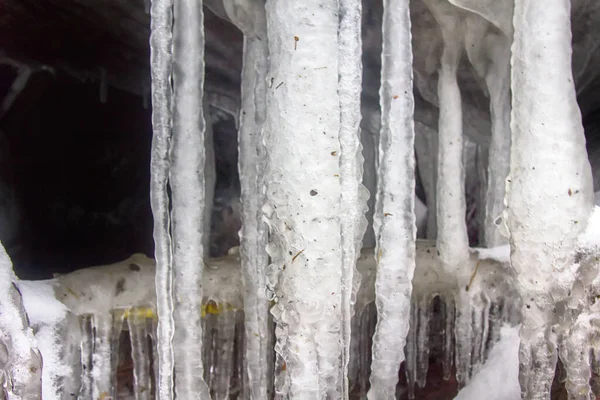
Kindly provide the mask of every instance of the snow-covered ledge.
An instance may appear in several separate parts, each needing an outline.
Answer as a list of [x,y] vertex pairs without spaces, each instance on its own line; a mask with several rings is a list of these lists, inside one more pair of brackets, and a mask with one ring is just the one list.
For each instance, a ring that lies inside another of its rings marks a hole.
[[[151,365],[148,354],[157,350],[148,348],[141,338],[152,337],[154,344],[156,326],[154,274],[155,261],[145,256],[137,254],[116,264],[88,268],[47,281],[18,281],[17,285],[23,294],[25,305],[44,361],[43,378],[44,399],[63,399],[67,393],[78,393],[88,399],[94,392],[105,398],[116,395],[117,333],[128,329],[131,341],[136,395],[145,400],[152,392],[150,376],[157,365]],[[475,321],[481,321],[472,331],[478,353],[469,368],[475,371],[479,369],[488,350],[488,337],[496,340],[505,324],[516,325],[519,320],[520,304],[514,288],[514,278],[508,266],[508,247],[472,250],[462,272],[471,276],[468,287],[457,287],[445,273],[433,242],[417,241],[416,272],[414,279],[412,325],[424,327],[433,316],[432,301],[437,296],[446,305],[445,322],[449,335],[444,341],[444,368],[450,371],[455,351],[453,329],[455,311],[453,299],[460,290],[473,301],[470,311]],[[231,379],[235,348],[239,350],[244,330],[235,327],[242,323],[243,294],[239,255],[233,250],[229,256],[208,261],[204,276],[203,324],[210,324],[204,335],[216,330],[217,337],[207,340],[203,357],[209,376],[207,382],[217,398],[225,398],[233,389]],[[352,333],[352,346],[355,350],[366,334],[373,334],[361,321],[375,308],[368,306],[375,302],[375,258],[372,250],[364,250],[356,266],[363,279],[356,299]],[[409,374],[409,390],[413,390],[415,384],[424,385],[428,367],[426,361],[429,349],[425,337],[429,332],[425,329],[418,329],[407,337],[407,367]],[[368,364],[358,351],[351,351],[349,377],[351,386],[357,393],[366,390],[363,382],[368,382]],[[217,359],[212,358],[214,339],[223,352]],[[216,363],[226,368],[210,368],[207,364]]]

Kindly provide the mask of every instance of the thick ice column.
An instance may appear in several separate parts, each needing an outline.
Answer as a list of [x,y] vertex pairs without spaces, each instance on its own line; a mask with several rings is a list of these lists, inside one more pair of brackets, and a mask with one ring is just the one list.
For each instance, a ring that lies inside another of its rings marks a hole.
[[264,0],[255,0],[239,3],[225,2],[226,11],[231,19],[244,33],[244,46],[242,76],[240,125],[238,135],[239,172],[241,189],[242,227],[240,234],[240,247],[242,271],[244,287],[245,345],[245,359],[247,372],[249,399],[263,399],[270,396],[272,381],[273,369],[269,362],[269,356],[272,330],[269,321],[269,303],[265,296],[266,280],[265,274],[269,261],[265,248],[267,244],[267,227],[263,220],[262,207],[265,201],[263,182],[265,166],[265,151],[261,131],[266,115],[266,97],[268,52]]
[[585,229],[593,202],[592,178],[585,147],[585,139],[571,71],[570,0],[554,0],[539,2],[515,0],[514,39],[512,50],[512,108],[511,123],[512,135],[511,164],[507,198],[507,223],[510,231],[511,263],[517,274],[518,288],[523,298],[520,356],[520,381],[523,399],[549,399],[556,360],[556,338],[552,328],[555,323],[554,305],[567,297],[575,277],[572,272],[574,261],[573,257],[578,235]]
[[13,282],[17,279],[13,272],[11,260],[0,242],[0,371],[6,374],[2,379],[7,379],[6,385],[8,398],[19,400],[36,400],[41,398],[42,362],[33,333],[28,324],[27,316],[23,307],[21,295]]
[[174,4],[173,47],[173,128],[170,153],[171,168],[169,177],[172,195],[171,225],[173,261],[173,318],[174,326],[173,345],[175,360],[175,385],[177,398],[186,399],[198,398],[210,399],[208,387],[203,379],[201,310],[203,289],[202,280],[205,253],[204,249],[205,225],[205,209],[207,201],[206,184],[205,121],[203,113],[204,61],[204,34],[202,1],[194,0],[178,0]]
[[150,62],[152,83],[152,117],[153,133],[151,159],[151,180],[150,193],[151,205],[154,218],[154,230],[156,269],[156,288],[158,323],[156,343],[158,356],[157,396],[158,400],[171,400],[173,396],[173,366],[174,362],[172,338],[173,332],[172,256],[170,230],[168,185],[169,163],[169,141],[171,136],[172,120],[171,111],[172,93],[171,78],[172,64],[171,66],[173,4],[172,0],[153,0],[151,6],[151,31],[150,40],[151,58]]
[[399,1],[386,0],[384,4],[383,24],[382,76],[380,92],[382,119],[379,143],[378,185],[374,225],[377,242],[375,255],[377,262],[377,273],[375,285],[378,317],[376,330],[373,339],[373,359],[371,367],[371,387],[368,394],[369,399],[394,399],[399,368],[405,357],[404,350],[409,327],[413,276],[415,265],[415,250],[416,230],[414,208],[415,185],[414,128],[413,116],[414,108],[412,77],[412,56],[409,0]]
[[[347,250],[354,246],[355,232],[342,231],[342,218],[358,215],[358,210],[342,210],[341,186],[347,184],[357,192],[360,180],[353,181],[358,165],[344,163],[340,158],[345,150],[350,152],[342,155],[359,165],[356,149],[341,143],[353,129],[358,141],[358,126],[345,114],[352,103],[347,96],[355,90],[351,78],[345,87],[338,83],[338,74],[350,73],[346,68],[339,70],[338,58],[352,47],[343,47],[339,55],[338,32],[340,13],[350,10],[338,7],[336,0],[306,0],[302,1],[272,1],[267,3],[269,62],[267,97],[268,114],[263,132],[267,153],[266,195],[267,201],[263,209],[271,232],[271,238],[267,248],[272,260],[269,270],[267,284],[276,303],[272,310],[277,326],[277,349],[285,364],[278,376],[276,389],[280,395],[301,399],[338,398],[344,395],[346,380],[340,377],[343,348],[349,344],[344,333],[342,311],[347,305],[349,287],[343,288],[342,280],[349,277],[343,273],[349,259],[342,251],[342,245]],[[338,90],[344,95],[341,110]],[[351,208],[362,209],[363,204],[353,204]]]

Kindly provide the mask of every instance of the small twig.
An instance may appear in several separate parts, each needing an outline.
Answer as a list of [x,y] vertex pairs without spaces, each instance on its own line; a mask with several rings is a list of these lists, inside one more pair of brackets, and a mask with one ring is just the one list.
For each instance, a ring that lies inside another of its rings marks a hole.
[[474,280],[478,270],[481,261],[480,259],[477,263],[475,268],[472,274],[468,284],[466,287],[466,291],[468,292]]

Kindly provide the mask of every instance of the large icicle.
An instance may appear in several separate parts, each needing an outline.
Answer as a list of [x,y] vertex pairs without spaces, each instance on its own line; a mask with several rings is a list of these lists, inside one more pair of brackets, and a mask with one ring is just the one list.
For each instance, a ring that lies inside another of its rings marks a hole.
[[269,303],[265,296],[265,276],[268,263],[268,256],[265,250],[267,242],[267,231],[261,210],[265,200],[263,184],[265,165],[265,152],[261,132],[266,115],[266,93],[268,52],[264,0],[243,1],[240,5],[233,2],[224,2],[228,15],[244,34],[243,66],[242,73],[240,123],[238,137],[239,171],[241,190],[242,220],[242,229],[240,233],[240,247],[244,293],[245,337],[245,357],[250,399],[263,399],[270,396],[272,381],[273,369],[269,362],[269,356],[272,330],[269,323]]
[[377,325],[373,340],[371,387],[368,393],[368,399],[394,399],[399,368],[405,357],[404,350],[409,327],[413,276],[415,265],[415,250],[416,230],[414,208],[415,181],[414,132],[413,114],[414,108],[412,77],[412,55],[409,1],[385,0],[383,22],[382,76],[380,94],[382,121],[379,144],[378,185],[374,225],[377,240],[376,257],[377,261],[376,292],[376,302],[378,314]]
[[340,186],[341,192],[340,205],[342,257],[341,308],[342,328],[342,355],[340,377],[342,391],[341,396],[343,400],[349,397],[348,373],[349,369],[352,321],[356,296],[360,283],[360,276],[356,268],[357,259],[360,255],[367,221],[365,216],[369,194],[362,184],[363,178],[363,165],[364,161],[360,139],[362,72],[362,60],[361,20],[362,8],[361,0],[339,0],[339,28],[338,32],[339,50],[339,85],[338,92],[340,104],[340,129],[339,133],[340,155]]
[[28,324],[27,316],[23,307],[21,295],[13,282],[17,279],[13,272],[11,260],[0,242],[0,376],[0,392],[6,391],[9,399],[22,400],[33,400],[40,399],[41,395],[42,362],[33,333]]
[[203,378],[201,309],[203,292],[202,278],[205,253],[204,245],[205,211],[206,203],[213,200],[206,198],[205,162],[205,121],[203,113],[204,61],[204,34],[202,1],[192,0],[179,0],[174,3],[173,48],[173,128],[170,155],[171,166],[169,179],[172,193],[171,230],[173,241],[173,319],[174,325],[173,346],[175,358],[175,386],[177,398],[186,399],[210,399],[209,389]]
[[174,330],[173,323],[172,261],[169,213],[169,199],[167,190],[169,166],[168,154],[172,123],[171,110],[172,93],[171,80],[172,67],[171,62],[173,4],[172,0],[153,0],[151,4],[151,31],[150,40],[151,58],[150,62],[152,83],[152,117],[153,133],[151,157],[151,180],[150,193],[151,205],[154,218],[154,237],[155,243],[157,311],[159,319],[155,344],[158,350],[157,398],[161,400],[171,400],[173,396],[173,368],[174,360],[172,339]]
[[517,287],[523,298],[519,377],[523,399],[546,399],[550,397],[550,390],[555,371],[557,343],[555,305],[569,297],[576,276],[574,252],[578,236],[586,227],[593,203],[592,176],[586,152],[585,139],[571,71],[571,47],[570,0],[550,0],[542,2],[515,0],[514,39],[512,50],[512,113],[511,117],[512,139],[510,176],[507,197],[507,222],[510,233],[511,263],[517,274]]
[[438,127],[439,137],[438,142],[437,191],[436,201],[438,230],[437,235],[437,248],[443,265],[454,273],[465,263],[468,256],[468,239],[465,218],[466,209],[465,190],[465,172],[463,164],[463,142],[462,109],[461,95],[457,80],[457,71],[462,53],[462,43],[461,20],[453,6],[441,0],[425,0],[434,17],[440,26],[444,44],[441,60],[438,83],[438,94],[440,105],[440,110]]
[[113,335],[113,324],[111,316],[95,314],[91,318],[92,338],[93,336],[91,373],[92,381],[92,399],[101,399],[113,396],[113,377],[111,344]]
[[[340,398],[345,390],[346,380],[340,377],[343,346],[349,345],[349,341],[343,340],[342,315],[342,260],[341,217],[351,210],[341,210],[341,173],[351,181],[351,172],[340,168],[340,106],[337,91],[355,90],[338,86],[338,46],[339,9],[337,0],[307,0],[302,2],[273,1],[267,3],[269,66],[267,97],[268,114],[263,131],[268,163],[266,178],[267,201],[263,209],[271,231],[271,239],[267,248],[272,260],[268,273],[268,285],[276,304],[272,310],[277,326],[277,350],[285,363],[276,381],[278,395],[294,398]],[[349,120],[343,129],[352,129],[353,122]],[[356,158],[356,152],[344,155]]]
[[131,346],[131,354],[133,362],[134,383],[133,381],[135,400],[149,400],[151,393],[150,364],[150,350],[148,347],[148,336],[146,315],[133,309],[129,313],[127,320],[129,331]]

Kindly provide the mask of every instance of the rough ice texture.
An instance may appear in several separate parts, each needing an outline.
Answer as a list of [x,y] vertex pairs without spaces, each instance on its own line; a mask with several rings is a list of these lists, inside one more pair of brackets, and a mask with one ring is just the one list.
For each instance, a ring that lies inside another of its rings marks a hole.
[[272,391],[272,380],[273,372],[270,347],[272,342],[272,331],[268,313],[269,303],[265,295],[265,277],[268,264],[268,256],[266,252],[267,236],[267,227],[263,220],[262,209],[265,200],[263,183],[265,166],[265,152],[261,132],[266,114],[266,96],[268,52],[266,32],[266,18],[263,0],[256,1],[224,2],[228,16],[244,34],[240,123],[238,135],[239,173],[241,190],[242,228],[240,232],[240,248],[244,294],[245,336],[245,351],[250,399],[261,399],[269,397]]
[[0,314],[0,368],[2,372],[0,379],[0,394],[16,400],[35,400],[40,398],[41,392],[42,364],[36,341],[32,331],[28,323],[27,316],[23,307],[21,295],[14,283],[17,280],[13,272],[11,260],[0,242],[0,310],[3,310]]
[[266,178],[267,202],[263,209],[270,228],[270,242],[267,249],[272,261],[269,269],[267,285],[275,302],[272,313],[277,324],[276,332],[277,338],[276,350],[285,364],[276,377],[276,391],[281,395],[296,398],[339,398],[342,384],[339,372],[342,351],[341,338],[342,270],[340,189],[340,106],[338,98],[338,2],[331,0],[311,0],[298,3],[286,2],[267,2],[269,61],[267,100],[268,113],[264,129],[268,165]]
[[413,120],[414,103],[412,81],[412,57],[409,6],[409,1],[385,1],[383,21],[382,77],[380,92],[382,119],[379,143],[378,184],[374,226],[377,243],[375,255],[377,266],[375,285],[378,319],[373,341],[373,360],[371,368],[369,399],[387,399],[395,396],[399,368],[404,358],[404,348],[409,326],[413,274],[415,266],[415,243],[416,237],[415,212],[415,165],[414,146],[415,136]]
[[157,261],[156,276],[157,311],[159,318],[157,337],[158,358],[157,397],[161,400],[169,400],[173,398],[173,370],[174,360],[172,340],[174,328],[173,323],[172,262],[170,228],[169,199],[167,190],[169,170],[169,142],[171,134],[172,122],[171,110],[172,96],[171,76],[173,4],[173,0],[153,0],[151,6],[150,63],[152,87],[152,120],[153,132],[150,173],[151,173],[150,198],[154,221],[155,256]]
[[[517,275],[517,287],[523,299],[523,323],[520,335],[520,382],[523,397],[529,399],[544,399],[549,397],[556,364],[557,333],[568,328],[576,314],[572,308],[561,310],[562,302],[579,303],[583,298],[583,291],[575,289],[591,284],[574,258],[578,237],[586,227],[593,204],[593,194],[591,170],[586,154],[585,139],[571,71],[571,55],[570,0],[555,0],[539,3],[516,0],[514,16],[514,40],[512,50],[512,112],[511,119],[512,137],[511,164],[507,195],[507,222],[510,233],[511,263]],[[574,359],[568,356],[564,362],[568,374]],[[597,275],[597,266],[590,267]],[[583,345],[578,340],[577,349]]]

